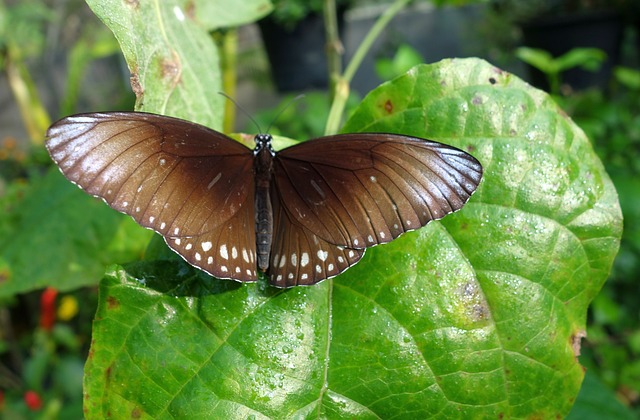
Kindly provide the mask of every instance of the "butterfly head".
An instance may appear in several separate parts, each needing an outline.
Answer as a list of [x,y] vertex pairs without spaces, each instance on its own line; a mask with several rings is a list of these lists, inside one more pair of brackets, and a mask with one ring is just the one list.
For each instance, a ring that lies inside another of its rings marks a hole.
[[256,146],[254,150],[254,155],[256,155],[262,150],[266,148],[270,153],[271,155],[275,155],[275,152],[272,147],[272,136],[269,134],[257,134],[254,139]]

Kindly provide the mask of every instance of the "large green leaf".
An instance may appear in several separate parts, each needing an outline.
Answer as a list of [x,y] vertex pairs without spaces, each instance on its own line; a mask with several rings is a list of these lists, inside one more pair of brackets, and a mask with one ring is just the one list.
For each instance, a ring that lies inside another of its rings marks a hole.
[[123,217],[99,200],[89,196],[65,179],[56,168],[52,168],[43,178],[33,180],[34,185],[28,190],[27,195],[13,211],[15,218],[12,228],[0,242],[0,282],[0,297],[21,293],[48,286],[63,290],[70,290],[86,285],[95,285],[103,275],[105,265],[116,262],[124,262],[139,259],[152,233],[138,227],[132,219]]
[[480,188],[463,210],[368,252],[360,263],[340,276],[311,287],[277,290],[262,283],[246,285],[213,279],[179,261],[141,263],[110,269],[102,283],[92,347],[85,378],[86,414],[90,418],[135,416],[149,418],[194,417],[223,418],[267,417],[424,418],[558,418],[567,415],[579,391],[584,372],[575,358],[584,332],[587,306],[604,283],[618,246],[622,225],[616,192],[582,131],[542,92],[479,59],[465,59],[420,66],[371,92],[347,123],[343,131],[390,131],[435,139],[466,149],[482,162],[486,172]]
[[131,84],[137,98],[136,110],[165,114],[187,119],[214,128],[220,128],[222,120],[221,106],[224,98],[219,93],[221,85],[218,51],[207,30],[212,29],[205,26],[195,19],[198,2],[184,0],[148,1],[86,0],[94,13],[110,28],[119,42],[131,74]]

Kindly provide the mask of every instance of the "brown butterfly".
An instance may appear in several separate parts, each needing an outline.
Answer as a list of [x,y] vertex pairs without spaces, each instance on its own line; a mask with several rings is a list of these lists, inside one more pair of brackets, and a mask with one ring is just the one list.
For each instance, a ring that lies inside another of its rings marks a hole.
[[343,134],[316,138],[276,152],[272,148],[270,135],[260,134],[255,137],[256,145],[253,151],[223,134],[194,123],[170,117],[138,112],[85,113],[68,117],[53,124],[48,130],[46,146],[51,156],[68,179],[89,193],[102,199],[113,208],[131,216],[141,225],[160,233],[171,248],[191,264],[216,277],[248,282],[257,280],[259,271],[265,272],[271,284],[278,287],[313,284],[339,274],[360,260],[368,247],[388,242],[405,232],[414,230],[461,208],[476,189],[482,177],[482,166],[474,157],[456,148],[436,142],[397,134],[371,133]]

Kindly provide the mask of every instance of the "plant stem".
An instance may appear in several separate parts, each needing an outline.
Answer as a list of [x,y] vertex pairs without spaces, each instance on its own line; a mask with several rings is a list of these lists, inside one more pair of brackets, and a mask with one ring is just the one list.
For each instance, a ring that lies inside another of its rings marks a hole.
[[[236,29],[225,29],[217,33],[217,40],[221,53],[222,91],[229,96],[233,98],[236,94],[237,78],[237,61],[238,37]],[[233,102],[225,100],[223,126],[222,132],[233,132],[235,123],[236,106]]]
[[36,145],[41,145],[44,141],[44,134],[47,128],[51,124],[50,118],[40,99],[35,85],[26,66],[20,57],[19,49],[13,45],[9,45],[7,49],[5,67],[8,83],[19,106],[23,122],[29,136],[31,144]]
[[349,85],[367,53],[369,52],[374,41],[381,33],[394,16],[407,5],[410,0],[397,0],[385,10],[371,28],[352,57],[343,74],[335,80],[334,89],[333,101],[325,129],[325,135],[336,133],[339,127],[350,90]]
[[323,13],[326,41],[327,39],[326,51],[328,66],[328,70],[330,85],[329,91],[332,99],[335,95],[336,84],[340,77],[342,71],[341,58],[344,52],[344,48],[339,36],[339,29],[337,19],[335,0],[325,0],[323,8]]

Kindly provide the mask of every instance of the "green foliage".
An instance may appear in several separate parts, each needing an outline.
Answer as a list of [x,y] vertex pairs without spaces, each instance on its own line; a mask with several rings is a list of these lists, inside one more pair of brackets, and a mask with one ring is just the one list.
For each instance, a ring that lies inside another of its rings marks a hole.
[[[261,283],[248,285],[213,279],[183,262],[156,238],[146,260],[109,268],[100,285],[100,297],[84,379],[85,417],[281,417],[374,418],[400,416],[415,418],[564,417],[579,391],[584,371],[575,358],[584,331],[587,308],[605,281],[618,247],[623,223],[615,190],[583,132],[542,92],[479,59],[466,59],[419,66],[371,92],[353,112],[342,131],[388,131],[431,138],[468,150],[484,164],[486,177],[465,209],[388,244],[369,250],[361,262],[341,276],[312,287],[278,290]],[[95,283],[101,267],[110,262],[137,261],[150,234],[65,182],[55,170],[34,179],[22,199],[19,187],[14,189],[11,218],[0,226],[13,240],[0,246],[0,295],[9,296],[47,284],[64,290]],[[140,110],[176,115],[216,128],[220,123],[222,105],[216,49],[207,33],[225,22],[197,14],[213,3],[230,14],[226,22],[240,22],[260,16],[262,2],[243,2],[247,9],[236,9],[223,2],[192,2],[196,15],[179,17],[177,0],[153,3],[92,0],[91,6],[115,33],[132,72]],[[326,97],[313,95],[283,113],[281,133],[309,138],[316,135],[326,108]],[[30,385],[47,382],[46,368],[54,365],[56,378],[77,375],[77,361],[53,363],[36,352],[27,370]],[[597,305],[598,316],[608,322],[625,317],[605,301]],[[60,392],[77,392],[77,380]],[[62,334],[55,345],[64,346],[71,340]],[[296,118],[296,107],[306,108],[305,117]],[[625,375],[633,376],[638,369],[632,365]]]
[[567,420],[599,420],[603,419],[632,420],[636,418],[629,409],[619,402],[613,392],[608,388],[591,372],[587,372],[580,392],[577,399],[574,407],[567,418]]
[[381,80],[389,80],[407,72],[408,70],[416,65],[424,62],[423,57],[413,48],[405,44],[399,46],[395,55],[392,59],[382,58],[375,61],[375,69],[378,76]]
[[471,151],[485,164],[486,174],[479,191],[462,211],[367,253],[363,261],[339,277],[308,288],[277,290],[260,283],[245,285],[212,279],[181,263],[150,262],[124,268],[114,267],[103,281],[92,350],[85,379],[88,415],[139,413],[153,417],[206,415],[231,417],[256,416],[370,416],[387,417],[399,412],[422,418],[433,416],[562,416],[568,412],[583,377],[570,343],[583,332],[587,305],[600,288],[616,251],[622,224],[614,190],[585,137],[543,93],[479,60],[455,60],[419,67],[369,94],[346,124],[344,131],[393,131],[439,139]]
[[638,306],[637,281],[640,271],[640,201],[637,193],[640,189],[640,105],[638,101],[639,87],[637,83],[640,72],[627,68],[617,68],[614,73],[616,77],[611,90],[606,94],[595,89],[563,98],[563,106],[593,140],[596,151],[604,161],[618,192],[625,223],[620,252],[615,261],[610,281],[602,292],[593,302],[589,335],[582,362],[599,376],[610,387],[622,393],[637,394],[640,390],[640,349],[637,344],[640,333],[640,315],[637,310]]
[[525,47],[521,47],[516,50],[516,56],[523,61],[543,72],[547,78],[550,88],[550,92],[555,95],[560,95],[561,77],[562,72],[578,67],[593,72],[597,71],[606,58],[606,54],[602,50],[595,48],[575,48],[560,56],[555,58],[549,53],[544,50]]
[[[293,30],[300,21],[310,14],[322,14],[323,0],[273,0],[274,10],[270,17],[270,18],[288,30]],[[347,7],[355,0],[337,0],[336,2],[338,7]]]
[[[327,92],[309,92],[299,99],[289,94],[283,98],[278,106],[258,112],[254,118],[262,130],[267,130],[273,134],[286,136],[300,141],[321,136],[329,114],[330,100]],[[346,113],[350,114],[361,100],[356,93],[352,92],[347,100]],[[255,132],[257,127],[250,121],[245,129],[249,133]]]
[[[23,58],[32,57],[41,53],[45,39],[43,28],[44,23],[53,18],[54,14],[42,1],[36,0],[19,1],[16,5],[9,7],[0,2],[0,51],[5,51],[10,48],[19,46],[20,53]],[[4,67],[2,60],[4,57],[4,53],[0,55],[0,68]]]

